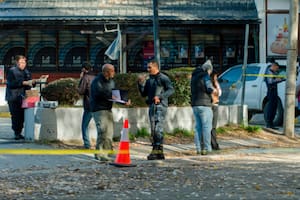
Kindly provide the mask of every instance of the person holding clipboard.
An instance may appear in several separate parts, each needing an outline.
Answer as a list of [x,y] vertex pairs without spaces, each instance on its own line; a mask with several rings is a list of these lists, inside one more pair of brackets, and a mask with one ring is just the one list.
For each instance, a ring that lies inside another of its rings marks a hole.
[[[115,81],[113,80],[115,73],[115,69],[113,65],[109,64],[104,64],[102,67],[102,72],[98,74],[91,84],[90,107],[96,125],[97,133],[96,150],[99,150],[99,153],[95,154],[95,159],[102,161],[109,161],[112,159],[108,157],[108,152],[113,150],[112,142],[114,130],[113,125],[113,121],[112,106],[114,101],[113,97],[112,92],[115,88]],[[131,104],[130,100],[122,103],[125,105],[129,105]]]

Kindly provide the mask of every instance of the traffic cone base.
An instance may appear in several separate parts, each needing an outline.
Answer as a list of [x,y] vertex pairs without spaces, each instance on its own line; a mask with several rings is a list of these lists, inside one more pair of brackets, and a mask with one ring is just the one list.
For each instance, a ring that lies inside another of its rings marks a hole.
[[136,165],[134,164],[126,164],[112,163],[108,163],[111,165],[118,167],[136,167]]
[[126,119],[123,125],[123,127],[121,135],[121,139],[119,145],[119,150],[115,160],[112,164],[111,162],[110,165],[113,165],[117,167],[132,167],[137,166],[132,164],[131,163],[129,151],[129,147],[128,130],[128,120]]

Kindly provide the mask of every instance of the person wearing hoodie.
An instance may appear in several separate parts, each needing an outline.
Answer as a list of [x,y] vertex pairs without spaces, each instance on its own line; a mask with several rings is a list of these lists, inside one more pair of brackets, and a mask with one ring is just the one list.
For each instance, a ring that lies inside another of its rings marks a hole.
[[217,92],[212,83],[210,76],[213,70],[213,67],[210,59],[208,59],[203,65],[198,67],[193,71],[191,81],[191,104],[195,120],[195,143],[197,154],[205,155],[212,151],[211,140],[211,135],[213,115],[212,108],[212,94]]
[[151,152],[146,159],[151,160],[161,160],[165,159],[163,151],[163,128],[167,111],[168,105],[168,98],[174,93],[174,89],[170,80],[168,76],[164,74],[159,71],[158,62],[153,60],[148,63],[147,69],[149,73],[149,78],[147,81],[145,76],[139,76],[138,81],[138,85],[139,91],[143,97],[147,97],[146,103],[148,104],[149,108],[149,116],[151,129],[152,143],[153,148]]
[[82,119],[81,127],[82,133],[82,137],[85,149],[90,149],[91,145],[89,137],[89,129],[88,131],[89,124],[92,118],[92,113],[90,109],[90,91],[91,83],[96,76],[96,74],[93,69],[90,63],[86,62],[85,61],[82,65],[82,70],[80,75],[80,79],[78,89],[78,93],[83,96],[83,110],[84,108]]

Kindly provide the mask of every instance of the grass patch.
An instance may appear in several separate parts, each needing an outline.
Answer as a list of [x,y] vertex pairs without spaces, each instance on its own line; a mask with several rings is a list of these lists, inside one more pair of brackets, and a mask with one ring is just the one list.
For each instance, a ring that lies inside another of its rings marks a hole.
[[242,126],[243,129],[250,133],[256,133],[260,131],[261,129],[261,127],[257,126]]
[[138,138],[149,138],[150,134],[147,128],[143,127],[139,129],[138,129],[136,133],[134,134],[135,133],[130,133],[129,131],[129,139],[130,141],[134,141]]
[[150,134],[147,128],[143,127],[140,129],[138,129],[135,135],[138,139],[138,137],[145,138],[150,136]]
[[191,131],[181,128],[176,128],[172,131],[174,132],[164,134],[167,135],[168,135],[180,137],[188,137],[186,138],[194,137],[194,133],[195,132]]
[[231,124],[229,125],[228,125],[217,128],[217,134],[223,136],[238,136],[236,137],[248,136],[257,134],[262,130],[260,126],[249,126],[237,125]]

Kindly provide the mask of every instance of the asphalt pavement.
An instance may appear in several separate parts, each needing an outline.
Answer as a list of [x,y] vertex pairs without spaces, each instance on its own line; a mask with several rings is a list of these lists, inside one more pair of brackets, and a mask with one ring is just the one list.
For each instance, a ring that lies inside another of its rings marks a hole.
[[[259,148],[263,145],[268,145],[274,142],[266,139],[252,138],[245,139],[233,138],[229,140],[220,139],[219,143],[222,151],[206,156],[195,155],[195,149],[194,144],[180,144],[164,145],[166,156],[166,161],[147,161],[146,157],[152,149],[148,141],[139,141],[130,143],[130,154],[131,162],[137,167],[129,168],[120,168],[95,160],[92,154],[87,153],[76,155],[16,155],[0,154],[0,199],[19,199],[23,200],[40,199],[55,199],[59,200],[72,199],[89,199],[93,200],[100,199],[157,199],[223,199],[251,199],[298,200],[300,195],[299,170],[300,148]],[[61,150],[63,146],[59,146],[42,143],[25,141],[14,141],[9,118],[0,118],[0,151],[11,149],[22,151],[29,150]]]
[[[20,155],[14,155],[0,154],[0,169],[7,168],[20,168],[34,166],[39,166],[56,167],[60,165],[66,165],[72,162],[95,162],[94,156],[93,154],[59,155],[22,155],[20,151]],[[61,148],[56,146],[50,145],[43,143],[34,142],[21,140],[19,141],[14,140],[13,132],[11,129],[11,122],[9,118],[0,118],[0,149],[47,149],[51,150]],[[251,148],[256,149],[264,145],[270,145],[274,142],[263,139],[255,138],[244,139],[238,138],[234,139],[226,140],[219,140],[220,147],[224,150],[229,149],[239,149],[237,148],[247,149]],[[130,144],[130,157],[132,160],[132,162],[137,162],[140,160],[145,160],[151,149],[150,143],[147,141],[137,141]],[[192,155],[195,151],[195,147],[193,143],[191,144],[178,144],[164,145],[164,149],[167,157],[173,157],[187,155]],[[260,117],[258,116],[250,123],[253,124],[259,125]],[[297,135],[299,132],[300,127],[296,127]]]

